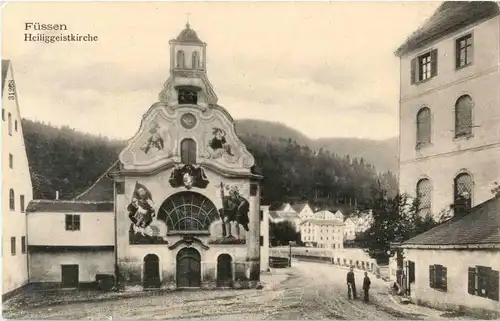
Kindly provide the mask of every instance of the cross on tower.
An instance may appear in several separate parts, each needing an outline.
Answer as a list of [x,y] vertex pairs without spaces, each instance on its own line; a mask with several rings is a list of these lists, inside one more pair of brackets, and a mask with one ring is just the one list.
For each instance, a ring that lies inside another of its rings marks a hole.
[[189,27],[189,16],[191,15],[189,12],[184,14],[186,14],[186,19],[187,23],[186,21],[186,26]]

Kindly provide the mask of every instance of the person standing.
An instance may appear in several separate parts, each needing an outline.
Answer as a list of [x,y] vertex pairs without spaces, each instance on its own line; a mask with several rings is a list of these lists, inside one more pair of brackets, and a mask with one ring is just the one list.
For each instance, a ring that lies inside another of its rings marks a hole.
[[348,298],[351,299],[351,295],[352,293],[352,298],[356,299],[357,298],[355,282],[355,276],[353,271],[353,267],[351,267],[349,272],[347,274],[347,278],[348,294]]
[[365,302],[369,302],[369,290],[371,283],[370,279],[367,272],[365,272],[364,275],[363,286],[364,296],[364,300]]

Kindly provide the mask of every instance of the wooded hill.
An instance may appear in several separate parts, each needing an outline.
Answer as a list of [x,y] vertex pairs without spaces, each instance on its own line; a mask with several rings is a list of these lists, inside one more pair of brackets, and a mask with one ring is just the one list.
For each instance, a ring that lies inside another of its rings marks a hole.
[[[370,189],[379,180],[391,193],[395,193],[397,188],[396,177],[389,172],[378,173],[374,166],[368,163],[365,159],[335,154],[326,149],[308,146],[306,140],[301,140],[297,135],[298,131],[277,130],[283,125],[271,123],[276,128],[265,132],[262,128],[267,122],[241,120],[236,123],[237,133],[254,157],[265,178],[262,189],[263,193],[263,203],[273,205],[286,201],[296,202],[301,201],[308,201],[317,206],[330,207],[337,205],[351,205],[364,203],[370,196]],[[54,199],[55,191],[59,191],[61,199],[71,199],[91,186],[117,159],[119,153],[125,146],[125,142],[79,132],[67,127],[58,128],[42,123],[23,119],[23,129],[34,189],[34,199]],[[259,125],[259,129],[254,128],[255,123]]]

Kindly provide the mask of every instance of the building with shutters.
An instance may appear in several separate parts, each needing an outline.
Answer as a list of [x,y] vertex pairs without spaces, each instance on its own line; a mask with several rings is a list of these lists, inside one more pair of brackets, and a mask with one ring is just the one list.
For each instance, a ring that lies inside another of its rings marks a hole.
[[420,198],[420,213],[438,216],[469,208],[489,199],[495,182],[500,180],[500,82],[499,58],[500,30],[499,8],[496,2],[444,2],[428,20],[397,49],[396,54],[400,59],[400,144],[399,177],[400,191]]
[[460,310],[474,313],[484,317],[500,317],[499,285],[500,255],[500,193],[495,197],[474,207],[467,212],[460,214],[430,230],[404,242],[405,272],[409,283],[410,295],[415,302],[446,310]]
[[3,181],[2,200],[2,296],[5,297],[24,286],[28,281],[28,270],[26,218],[25,210],[28,203],[32,198],[33,191],[27,155],[25,149],[18,93],[11,60],[2,60],[2,177]]
[[403,243],[403,279],[413,301],[439,308],[470,311],[486,316],[500,316],[499,290],[500,250],[500,198],[494,194],[495,185],[500,179],[500,67],[500,11],[497,2],[444,2],[428,20],[397,49],[396,54],[400,59],[400,164],[399,175],[400,191],[419,198],[419,215],[430,214],[446,220],[436,227]]
[[33,200],[28,207],[28,242],[30,283],[43,287],[75,288],[94,284],[106,277],[113,278],[119,288],[203,288],[239,286],[255,287],[259,283],[261,270],[268,270],[269,250],[269,208],[260,206],[260,182],[262,178],[255,165],[254,158],[236,135],[234,121],[228,111],[217,103],[218,99],[208,79],[206,45],[188,23],[178,37],[170,41],[170,72],[157,101],[145,112],[137,132],[129,141],[116,162],[86,191],[71,201],[53,200]]

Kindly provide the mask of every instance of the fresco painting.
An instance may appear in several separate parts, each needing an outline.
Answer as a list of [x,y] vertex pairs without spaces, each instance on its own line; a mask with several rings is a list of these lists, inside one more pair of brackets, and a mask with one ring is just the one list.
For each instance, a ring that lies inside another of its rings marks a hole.
[[129,240],[130,244],[157,244],[159,243],[166,244],[169,243],[160,236],[160,228],[153,223],[156,221],[156,216],[152,194],[147,187],[137,181],[136,183],[131,201],[127,207],[128,215],[131,222],[129,230]]

